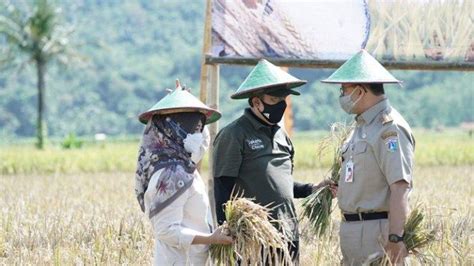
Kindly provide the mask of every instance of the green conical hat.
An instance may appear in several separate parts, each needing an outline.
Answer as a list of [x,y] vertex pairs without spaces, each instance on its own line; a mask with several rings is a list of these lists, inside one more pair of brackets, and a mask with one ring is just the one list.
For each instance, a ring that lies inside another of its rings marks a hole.
[[334,72],[330,77],[326,79],[321,81],[325,83],[401,83],[392,75],[373,57],[365,50],[362,50],[347,61]]
[[265,59],[261,59],[259,62],[250,73],[235,93],[231,95],[231,99],[241,99],[248,98],[255,93],[262,92],[270,92],[273,90],[279,89],[283,86],[289,90],[289,94],[299,95],[299,93],[290,89],[304,85],[307,81],[298,79],[292,76],[278,67],[272,64]]
[[177,88],[164,97],[160,100],[152,107],[147,111],[139,115],[139,119],[142,123],[146,124],[151,117],[156,114],[168,114],[186,112],[198,112],[202,113],[206,116],[206,120],[205,124],[213,123],[218,120],[221,116],[220,112],[207,106],[189,92],[181,87],[177,81]]

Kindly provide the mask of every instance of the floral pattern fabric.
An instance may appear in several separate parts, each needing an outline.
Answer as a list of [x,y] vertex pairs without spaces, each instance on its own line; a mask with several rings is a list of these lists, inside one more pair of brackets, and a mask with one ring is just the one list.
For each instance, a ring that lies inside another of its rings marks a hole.
[[145,212],[144,195],[153,176],[158,170],[163,169],[160,174],[156,183],[156,194],[150,207],[148,214],[150,218],[156,215],[178,197],[191,186],[195,176],[196,165],[191,159],[191,155],[184,148],[183,141],[187,134],[192,132],[203,118],[202,114],[196,113],[179,113],[166,116],[155,116],[147,122],[143,135],[138,158],[137,168],[135,176],[136,183],[135,192],[141,209]]

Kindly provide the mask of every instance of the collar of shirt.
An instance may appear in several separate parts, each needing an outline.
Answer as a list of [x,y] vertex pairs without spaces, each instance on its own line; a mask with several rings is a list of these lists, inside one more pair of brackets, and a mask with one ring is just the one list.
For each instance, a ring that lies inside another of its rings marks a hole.
[[366,124],[370,124],[375,118],[378,114],[387,109],[390,105],[389,100],[385,98],[361,114],[356,116],[355,119],[357,123],[357,124],[361,124],[365,123]]
[[253,127],[257,130],[259,130],[263,128],[269,129],[273,134],[280,128],[278,125],[269,125],[264,121],[255,115],[250,108],[246,108],[244,112],[244,116],[249,120]]

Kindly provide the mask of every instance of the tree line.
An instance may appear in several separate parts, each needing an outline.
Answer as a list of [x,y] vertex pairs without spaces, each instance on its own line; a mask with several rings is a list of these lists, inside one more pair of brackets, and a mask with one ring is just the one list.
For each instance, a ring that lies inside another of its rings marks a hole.
[[[43,93],[45,127],[37,128],[40,124],[38,116],[39,100],[38,63],[27,54],[25,64],[15,61],[21,53],[25,56],[25,51],[12,49],[14,61],[1,55],[0,62],[13,62],[16,67],[2,67],[0,74],[0,135],[2,139],[15,137],[31,137],[43,131],[49,135],[61,137],[70,133],[85,136],[101,133],[112,135],[122,135],[139,134],[143,128],[136,118],[139,113],[146,110],[166,94],[166,88],[172,88],[177,77],[190,88],[195,95],[199,95],[199,82],[205,2],[201,1],[123,1],[103,0],[59,1],[55,2],[40,0],[54,5],[54,11],[59,11],[61,30],[72,30],[66,36],[62,36],[58,42],[72,49],[81,60],[68,60],[61,63],[64,54],[71,55],[68,49],[54,51],[63,52],[50,56],[57,61],[47,64],[43,82],[46,88]],[[392,103],[414,127],[455,127],[461,123],[474,121],[473,102],[473,78],[470,72],[392,71],[395,76],[404,81],[402,86],[389,85],[385,90]],[[332,122],[350,119],[339,108],[337,99],[339,91],[337,85],[325,85],[318,82],[334,71],[326,69],[289,69],[293,75],[308,80],[308,84],[301,88],[302,96],[292,98],[295,130],[327,129]],[[230,100],[229,95],[236,90],[252,67],[221,66],[221,83],[220,108],[224,116],[219,125],[224,126],[240,114],[247,103],[243,101]],[[20,11],[26,9],[24,1],[0,0],[4,6],[11,5]],[[2,52],[12,45],[11,39],[0,34],[0,46]],[[9,15],[9,8],[0,8],[0,15]]]

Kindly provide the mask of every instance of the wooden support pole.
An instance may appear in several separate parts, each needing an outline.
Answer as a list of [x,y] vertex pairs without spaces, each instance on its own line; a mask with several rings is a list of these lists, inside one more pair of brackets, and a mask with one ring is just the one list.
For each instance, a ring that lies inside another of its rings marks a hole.
[[[286,98],[287,107],[284,114],[283,121],[284,126],[285,130],[290,138],[292,137],[293,133],[293,114],[292,105],[291,96],[290,96]],[[286,72],[290,71],[288,67],[282,67],[280,68]]]
[[[207,184],[208,186],[208,190],[209,200],[211,208],[214,225],[218,224],[215,214],[214,185],[214,178],[212,169],[213,161],[212,155],[213,153],[213,148],[212,144],[218,132],[219,128],[219,122],[216,122],[209,125],[209,129],[211,138],[211,144],[209,150],[209,171]],[[210,65],[209,68],[210,85],[207,98],[208,100],[207,105],[210,107],[219,110],[219,93],[220,69],[219,65]]]
[[[381,60],[379,62],[387,69],[413,70],[450,71],[474,71],[474,62],[446,62],[440,61],[418,62],[398,62]],[[276,58],[266,58],[271,62],[279,66],[297,67],[304,68],[337,68],[345,62],[344,60],[314,60],[298,59]],[[242,65],[256,65],[260,59],[258,58],[228,57],[213,57],[208,53],[205,60],[206,64],[219,64]]]
[[206,54],[210,52],[211,46],[211,8],[212,8],[211,4],[211,0],[206,0],[206,8],[204,28],[203,37],[203,42],[202,57],[201,64],[200,87],[200,100],[205,103],[207,102],[207,93],[209,76],[209,67],[206,63]]
[[[203,38],[203,44],[201,68],[200,83],[200,100],[210,107],[213,108],[218,109],[219,103],[219,65],[210,65],[206,64],[206,54],[210,53],[211,45],[211,13],[212,7],[211,0],[206,0],[206,9]],[[218,121],[208,126],[211,138],[211,144],[208,151],[208,165],[209,169],[207,177],[207,181],[209,201],[213,220],[212,223],[217,226],[217,220],[215,214],[214,185],[212,170],[213,159],[212,161],[213,148],[212,144],[218,130]],[[201,170],[201,162],[198,165],[198,170]]]
[[[207,102],[207,95],[209,75],[209,66],[205,62],[206,58],[205,55],[210,51],[211,47],[211,0],[206,0],[206,8],[204,28],[203,35],[203,44],[201,64],[200,85],[200,93],[199,97],[202,102],[205,103]],[[197,170],[200,171],[202,162],[197,163]]]
[[293,114],[292,101],[291,96],[286,98],[287,107],[284,114],[284,126],[287,133],[290,138],[293,136]]

